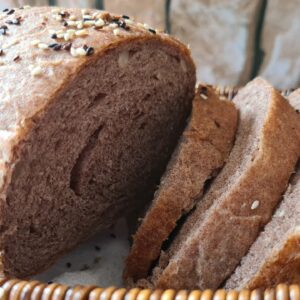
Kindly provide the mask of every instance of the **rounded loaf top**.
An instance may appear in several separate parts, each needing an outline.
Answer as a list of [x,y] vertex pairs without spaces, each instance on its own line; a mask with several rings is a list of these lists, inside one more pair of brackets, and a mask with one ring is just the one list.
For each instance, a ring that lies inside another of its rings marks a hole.
[[[135,22],[127,16],[113,15],[107,12],[90,9],[83,10],[79,9],[69,9],[53,7],[33,7],[25,6],[18,8],[8,8],[0,12],[0,80],[1,84],[0,95],[0,141],[2,145],[0,152],[0,171],[11,159],[13,146],[19,142],[35,119],[45,108],[74,76],[79,73],[83,66],[103,54],[108,50],[114,48],[123,43],[129,43],[133,40],[145,41],[154,39],[173,48],[181,54],[181,65],[184,70],[187,65],[193,64],[189,50],[177,40],[144,24]],[[119,65],[126,65],[126,55],[119,55]]]

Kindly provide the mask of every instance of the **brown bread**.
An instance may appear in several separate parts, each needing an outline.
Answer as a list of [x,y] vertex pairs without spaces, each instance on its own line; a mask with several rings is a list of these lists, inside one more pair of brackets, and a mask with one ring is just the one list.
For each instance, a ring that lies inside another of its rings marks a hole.
[[255,240],[263,226],[269,221],[275,208],[287,186],[289,178],[297,162],[300,143],[298,132],[298,115],[285,99],[264,80],[257,78],[245,86],[233,100],[240,113],[239,125],[234,146],[226,164],[202,200],[198,202],[196,209],[187,220],[169,249],[161,255],[158,266],[154,269],[152,280],[155,286],[163,288],[189,289],[198,288],[202,289],[211,288],[216,290],[234,270]]
[[[225,285],[226,289],[236,289],[247,288],[251,289],[260,288],[267,288],[280,283],[300,283],[300,204],[300,168],[298,164],[298,167],[281,204],[276,211],[271,220],[257,239],[241,262],[241,264],[227,281]],[[300,89],[290,95],[289,100],[295,109],[300,110]],[[300,115],[298,115],[298,130],[300,135]],[[300,154],[300,146],[299,148],[299,156]]]
[[22,277],[34,273],[53,263],[58,256],[101,229],[111,225],[122,215],[126,215],[130,209],[141,204],[154,190],[181,133],[191,109],[195,83],[195,68],[187,48],[167,35],[104,12],[89,10],[83,13],[80,9],[26,8],[0,12],[1,39],[0,74],[1,81],[0,98],[0,197],[0,236],[1,270],[5,275]]
[[133,244],[129,255],[126,261],[124,276],[127,281],[134,281],[146,277],[152,264],[159,256],[163,242],[167,240],[169,236],[176,226],[178,220],[192,209],[199,198],[201,198],[206,181],[216,176],[223,165],[229,154],[232,147],[236,130],[238,114],[232,102],[220,100],[211,87],[204,85],[199,85],[195,98],[193,102],[193,110],[188,124],[172,156],[153,201],[136,233],[133,238]]

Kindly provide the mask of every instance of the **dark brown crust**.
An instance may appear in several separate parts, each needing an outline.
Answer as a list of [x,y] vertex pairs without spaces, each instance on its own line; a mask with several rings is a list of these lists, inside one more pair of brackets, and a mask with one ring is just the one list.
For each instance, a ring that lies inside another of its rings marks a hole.
[[158,257],[160,253],[162,244],[169,236],[174,229],[178,220],[192,209],[197,201],[201,198],[205,182],[209,179],[217,175],[217,171],[221,168],[229,153],[233,144],[237,123],[238,114],[232,102],[219,100],[218,96],[214,92],[212,88],[205,85],[199,85],[193,104],[193,110],[190,120],[176,149],[169,163],[153,202],[134,237],[131,251],[126,261],[126,265],[124,275],[125,280],[130,281],[134,281],[146,277],[152,264]]

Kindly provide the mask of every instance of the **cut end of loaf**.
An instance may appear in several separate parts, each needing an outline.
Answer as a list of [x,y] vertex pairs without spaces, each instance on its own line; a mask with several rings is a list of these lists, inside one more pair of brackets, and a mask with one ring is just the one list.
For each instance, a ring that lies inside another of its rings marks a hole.
[[[36,48],[22,63],[30,62],[41,55],[50,65],[60,61],[56,69],[61,75],[56,82],[42,76],[33,81],[25,76],[28,86],[22,98],[26,111],[20,111],[20,118],[31,124],[26,133],[18,137],[10,163],[12,167],[9,181],[1,196],[5,201],[1,202],[1,225],[0,244],[2,255],[3,270],[6,275],[21,277],[36,273],[54,262],[58,256],[72,248],[101,229],[111,225],[121,216],[125,216],[131,209],[141,206],[150,199],[156,183],[159,179],[185,125],[194,95],[195,75],[194,65],[186,48],[178,42],[164,35],[158,35],[132,25],[130,31],[119,36],[108,30],[98,31],[91,27],[86,30],[94,34],[78,38],[91,46],[96,44],[94,54],[82,59],[60,51],[39,52]],[[40,36],[41,32],[31,21],[39,22],[46,16],[50,22],[44,21],[46,30],[61,28],[61,21],[53,20],[51,8],[33,8],[28,11],[17,13],[24,14],[24,27],[20,26],[19,31],[31,28],[33,37]],[[32,46],[25,37],[12,52],[23,48],[30,53]],[[5,75],[4,82],[10,78],[9,86],[18,85],[16,77]],[[13,103],[18,96],[21,85],[11,96]],[[67,10],[68,14],[81,15],[81,10]],[[0,119],[0,126],[5,127],[6,120]],[[32,15],[32,21],[28,20],[27,14]]]

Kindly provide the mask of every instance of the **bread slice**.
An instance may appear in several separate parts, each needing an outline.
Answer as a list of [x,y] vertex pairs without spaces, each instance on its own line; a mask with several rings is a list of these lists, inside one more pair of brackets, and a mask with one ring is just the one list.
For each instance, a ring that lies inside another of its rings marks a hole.
[[[121,216],[126,216],[131,209],[141,204],[152,195],[183,130],[191,110],[195,84],[195,68],[188,49],[179,42],[165,34],[154,31],[106,12],[87,10],[84,14],[91,17],[83,16],[81,9],[41,8],[26,8],[0,12],[1,24],[7,24],[6,34],[1,36],[3,53],[0,57],[0,199],[0,270],[7,276],[23,277],[36,272],[54,262],[57,257],[98,231],[113,224]],[[79,31],[72,20],[85,22],[87,18],[92,19]],[[17,27],[10,22],[21,23]]]
[[193,102],[193,110],[188,124],[169,163],[153,201],[136,233],[133,238],[133,244],[130,252],[127,258],[124,276],[127,281],[134,281],[146,277],[153,263],[159,256],[163,242],[167,239],[176,226],[176,222],[193,208],[196,202],[202,195],[205,182],[215,176],[223,165],[228,156],[233,144],[237,123],[238,114],[232,102],[220,100],[211,87],[204,85],[199,85],[195,98]]
[[[300,187],[300,168],[299,164],[297,170],[292,180],[281,204],[276,211],[271,220],[257,239],[241,262],[241,264],[227,281],[224,287],[231,289],[249,288],[250,289],[270,287],[280,283],[300,283]],[[300,89],[291,94],[289,98],[290,102],[296,109],[300,110]],[[299,124],[298,128],[300,128],[300,115],[298,116]],[[300,146],[299,148],[299,156],[300,154]]]
[[190,289],[197,288],[204,289],[208,288],[217,289],[234,270],[248,250],[258,235],[261,229],[270,219],[274,210],[287,186],[289,178],[294,170],[299,154],[300,139],[297,133],[298,127],[298,115],[285,99],[263,79],[257,78],[242,88],[233,101],[240,112],[239,124],[234,146],[225,166],[195,210],[184,224],[171,246],[160,258],[159,265],[154,269],[152,280],[155,286],[163,288]]

